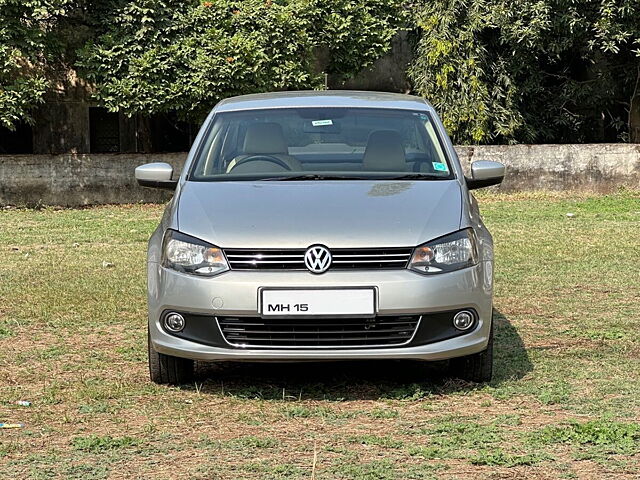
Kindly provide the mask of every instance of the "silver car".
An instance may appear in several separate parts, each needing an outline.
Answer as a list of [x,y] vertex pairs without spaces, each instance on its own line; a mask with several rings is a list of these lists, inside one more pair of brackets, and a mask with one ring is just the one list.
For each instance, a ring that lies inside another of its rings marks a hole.
[[176,190],[148,247],[149,367],[153,382],[174,384],[190,382],[196,361],[299,361],[377,359],[449,360],[455,376],[471,381],[490,381],[492,373],[493,327],[492,323],[493,245],[470,190],[500,183],[506,170],[501,163],[478,161],[471,165],[471,176],[466,178],[453,147],[435,110],[421,98],[391,93],[325,91],[270,93],[229,98],[219,103],[204,122],[177,182],[170,164],[154,163],[137,167],[135,174],[139,185]]

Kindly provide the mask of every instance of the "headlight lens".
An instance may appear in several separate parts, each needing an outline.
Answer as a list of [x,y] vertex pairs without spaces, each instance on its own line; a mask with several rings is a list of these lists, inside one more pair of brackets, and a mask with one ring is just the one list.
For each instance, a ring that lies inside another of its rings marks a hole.
[[222,250],[203,241],[169,229],[164,239],[163,256],[163,266],[176,270],[181,272],[204,276],[213,276],[223,272],[229,269],[228,264]]
[[471,266],[477,264],[477,247],[475,235],[472,229],[465,229],[427,243],[416,248],[413,253],[409,267],[410,269],[423,274],[433,274],[453,271]]

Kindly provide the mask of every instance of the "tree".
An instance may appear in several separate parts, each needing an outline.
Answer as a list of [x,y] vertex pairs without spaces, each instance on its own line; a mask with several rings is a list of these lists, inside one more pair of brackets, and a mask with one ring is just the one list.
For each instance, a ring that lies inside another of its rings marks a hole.
[[52,58],[59,47],[54,35],[59,19],[65,15],[69,0],[0,0],[0,126],[11,129],[20,121],[31,121],[31,110],[41,102],[50,83],[47,74]]
[[400,25],[399,0],[273,0],[217,1],[133,0],[126,2],[116,2],[111,13],[105,16],[101,34],[81,51],[79,64],[84,74],[96,85],[96,98],[111,111],[123,111],[128,114],[151,114],[176,111],[182,118],[199,119],[219,100],[229,96],[273,90],[321,88],[323,84],[321,70],[342,75],[352,75],[368,65],[389,49],[390,40]]
[[502,0],[421,0],[412,5],[418,37],[415,60],[408,71],[417,92],[429,98],[442,113],[446,125],[458,142],[563,142],[600,141],[611,138],[624,139],[637,128],[632,123],[640,121],[640,100],[637,89],[640,55],[640,3],[635,0],[525,0],[515,3]]

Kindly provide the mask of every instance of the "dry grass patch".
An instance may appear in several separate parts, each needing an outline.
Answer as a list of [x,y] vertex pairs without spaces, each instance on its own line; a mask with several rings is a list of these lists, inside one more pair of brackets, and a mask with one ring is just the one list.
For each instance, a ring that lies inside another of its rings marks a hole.
[[[640,417],[640,310],[639,247],[640,193],[624,192],[608,195],[539,192],[509,195],[482,192],[479,199],[487,223],[496,239],[496,374],[492,384],[480,386],[445,379],[439,367],[401,362],[321,364],[283,365],[204,365],[195,384],[181,388],[157,387],[148,381],[146,362],[145,257],[146,240],[161,216],[162,207],[150,205],[112,206],[82,209],[4,210],[0,212],[0,421],[25,423],[21,430],[0,430],[0,478],[102,478],[310,479],[316,457],[315,479],[371,480],[449,478],[549,478],[637,478],[640,464],[637,428]],[[16,400],[31,400],[32,407],[17,406]],[[104,269],[103,260],[115,265]]]

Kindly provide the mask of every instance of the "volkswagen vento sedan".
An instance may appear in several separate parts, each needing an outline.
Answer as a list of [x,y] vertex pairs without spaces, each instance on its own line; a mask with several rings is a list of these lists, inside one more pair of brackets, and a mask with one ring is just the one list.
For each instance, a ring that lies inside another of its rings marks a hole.
[[385,359],[448,360],[456,377],[478,382],[492,379],[493,327],[492,323],[493,241],[479,214],[478,205],[469,190],[501,183],[505,169],[501,163],[479,161],[472,164],[467,178],[435,109],[419,97],[386,93],[325,91],[273,93],[229,98],[219,103],[204,122],[177,181],[169,164],[153,163],[137,167],[135,174],[141,186],[176,190],[148,247],[148,349],[151,380],[158,383],[186,383],[193,377],[194,361],[297,361]]

